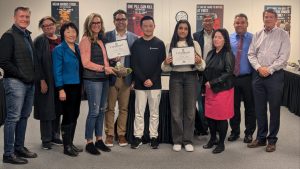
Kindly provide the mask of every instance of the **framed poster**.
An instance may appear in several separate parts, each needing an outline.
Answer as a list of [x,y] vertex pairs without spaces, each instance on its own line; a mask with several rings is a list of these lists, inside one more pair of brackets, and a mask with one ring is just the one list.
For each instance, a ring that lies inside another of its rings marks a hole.
[[154,4],[152,3],[127,3],[128,24],[128,30],[135,33],[135,34],[139,36],[143,36],[143,33],[140,27],[140,21],[144,16],[148,15],[153,17]]
[[204,28],[202,27],[203,17],[205,15],[209,15],[213,16],[214,24],[213,28],[216,29],[222,28],[223,26],[224,7],[224,5],[199,5],[199,3],[196,7],[196,31],[200,31]]
[[51,1],[51,16],[55,18],[57,22],[57,28],[56,32],[58,35],[62,24],[66,22],[73,22],[77,27],[79,30],[79,2],[71,1]]
[[278,16],[277,27],[279,27],[283,29],[289,33],[290,36],[291,22],[291,6],[272,5],[265,5],[264,9],[268,9],[271,8],[275,10]]

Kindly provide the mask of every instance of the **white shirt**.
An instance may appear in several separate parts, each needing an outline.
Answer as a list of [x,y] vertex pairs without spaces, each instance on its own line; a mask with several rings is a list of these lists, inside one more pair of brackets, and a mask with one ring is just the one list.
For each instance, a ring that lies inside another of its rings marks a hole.
[[205,61],[208,53],[212,48],[212,30],[210,34],[208,34],[204,29],[204,35],[203,33],[204,40],[203,55],[204,56],[202,56]]

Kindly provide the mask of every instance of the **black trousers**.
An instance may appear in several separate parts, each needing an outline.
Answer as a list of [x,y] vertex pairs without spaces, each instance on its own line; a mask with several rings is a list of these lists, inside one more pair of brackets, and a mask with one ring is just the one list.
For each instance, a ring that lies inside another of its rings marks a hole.
[[244,101],[245,113],[245,129],[244,134],[247,135],[253,135],[254,132],[256,128],[256,116],[255,111],[253,94],[252,87],[251,82],[252,84],[252,77],[249,73],[249,75],[240,76],[235,78],[234,91],[234,117],[230,119],[230,123],[231,129],[232,129],[231,134],[236,135],[240,135],[241,112],[240,109],[242,100]]
[[224,145],[224,143],[226,136],[228,128],[228,124],[227,120],[217,120],[209,118],[207,118],[209,130],[210,130],[211,137],[210,139],[211,141],[215,141],[216,139],[216,134],[218,130],[219,136],[219,143],[220,145]]
[[72,85],[64,85],[64,89],[66,94],[66,99],[65,101],[61,101],[62,111],[63,117],[62,121],[62,125],[66,125],[75,124],[77,123],[77,119],[79,116],[80,109],[81,95],[81,85],[79,84],[76,84]]
[[[275,72],[267,77],[260,77],[256,71],[253,75],[253,81],[252,81],[254,97],[255,105],[255,111],[257,115],[258,130],[257,131],[257,139],[262,142],[268,140],[269,144],[274,144],[278,141],[277,135],[279,130],[280,122],[280,108],[282,100],[284,81],[284,74],[283,69]],[[268,128],[267,103],[269,103],[270,121]],[[269,130],[269,135],[267,135]]]

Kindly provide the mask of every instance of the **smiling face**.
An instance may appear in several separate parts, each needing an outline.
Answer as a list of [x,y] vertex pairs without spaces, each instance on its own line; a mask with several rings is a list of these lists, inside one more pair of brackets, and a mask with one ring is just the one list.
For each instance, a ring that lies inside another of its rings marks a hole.
[[15,25],[21,28],[21,29],[25,29],[29,26],[30,22],[30,11],[26,10],[19,10],[15,13],[14,17],[14,21]]
[[91,29],[93,33],[93,34],[98,35],[99,31],[100,32],[102,28],[102,23],[101,18],[97,17],[94,17],[91,23]]
[[70,44],[75,43],[75,42],[77,38],[77,33],[75,29],[71,27],[69,27],[65,29],[64,34],[64,38],[66,42]]
[[269,12],[265,12],[263,18],[264,25],[266,30],[268,30],[268,31],[272,29],[276,26],[277,18],[275,14]]
[[222,34],[220,33],[222,32],[216,32],[213,38],[213,42],[214,46],[215,47],[217,51],[223,48],[224,44],[225,44],[225,40]]
[[49,19],[47,19],[43,21],[42,25],[42,29],[44,33],[48,36],[52,36],[55,32],[56,30],[56,26],[54,22]]
[[212,16],[204,16],[203,21],[203,29],[208,32],[211,32],[213,29],[214,22]]
[[122,13],[118,14],[117,14],[114,20],[114,24],[116,28],[117,31],[126,31],[128,23],[128,21],[125,15],[126,14],[120,14]]
[[188,34],[188,25],[186,23],[183,23],[179,24],[177,31],[177,33],[180,41],[181,40],[185,40]]
[[234,25],[233,23],[236,32],[238,35],[242,35],[246,32],[247,32],[248,23],[246,18],[244,17],[236,17],[234,21]]

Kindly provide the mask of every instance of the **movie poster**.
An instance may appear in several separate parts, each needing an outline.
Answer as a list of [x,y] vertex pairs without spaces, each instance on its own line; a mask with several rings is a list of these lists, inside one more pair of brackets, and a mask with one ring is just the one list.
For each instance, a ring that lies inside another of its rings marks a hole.
[[62,24],[66,22],[73,22],[77,27],[79,30],[79,2],[71,1],[51,1],[51,15],[56,19],[57,23],[57,28],[56,33],[59,34],[59,31]]
[[128,24],[128,30],[132,32],[133,32],[139,36],[143,36],[143,33],[140,27],[140,22],[141,18],[147,15],[153,17],[154,4],[152,3],[127,3]]
[[290,36],[291,22],[291,6],[272,5],[267,5],[266,4],[265,9],[267,9],[271,8],[275,10],[278,15],[277,27],[279,27],[283,29],[289,33]]
[[203,16],[206,15],[212,15],[214,20],[214,24],[213,28],[216,29],[222,28],[223,26],[224,7],[224,5],[200,5],[198,4],[196,8],[196,29],[197,31],[201,31],[203,29],[202,24]]

